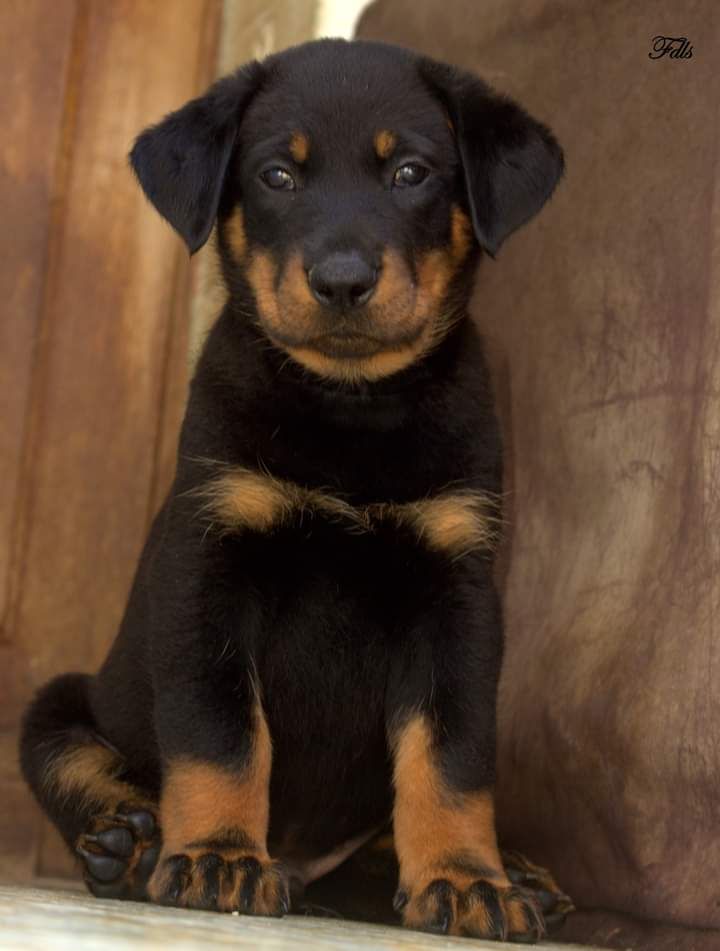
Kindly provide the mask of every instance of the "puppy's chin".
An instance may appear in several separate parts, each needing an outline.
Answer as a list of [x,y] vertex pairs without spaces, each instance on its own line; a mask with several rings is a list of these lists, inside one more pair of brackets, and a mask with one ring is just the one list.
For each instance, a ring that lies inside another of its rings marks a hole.
[[261,325],[266,335],[275,345],[287,350],[310,350],[329,358],[355,360],[369,358],[383,353],[404,350],[415,345],[428,331],[428,322],[424,321],[401,333],[388,333],[384,328],[368,326],[346,328],[341,326],[330,329],[323,328],[310,333],[294,333],[288,328],[280,328],[262,320]]
[[330,333],[307,341],[304,346],[315,350],[321,354],[332,359],[348,359],[352,360],[361,359],[373,356],[388,348],[387,343],[374,337],[358,333]]
[[371,382],[390,376],[403,370],[422,357],[433,345],[433,330],[431,322],[424,322],[414,333],[401,336],[381,337],[357,333],[326,333],[298,339],[290,339],[284,334],[267,333],[269,340],[307,370],[326,379],[350,383]]

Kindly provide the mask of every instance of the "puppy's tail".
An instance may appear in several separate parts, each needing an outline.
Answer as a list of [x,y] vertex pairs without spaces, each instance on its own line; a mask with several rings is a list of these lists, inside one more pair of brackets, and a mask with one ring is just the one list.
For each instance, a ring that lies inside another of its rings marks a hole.
[[89,697],[90,676],[82,674],[66,674],[51,681],[40,690],[26,712],[22,724],[20,740],[20,762],[23,774],[39,803],[59,830],[69,847],[73,848],[80,834],[87,829],[93,817],[102,813],[114,812],[118,802],[135,799],[137,794],[133,787],[123,779],[124,763],[122,756],[98,735]]

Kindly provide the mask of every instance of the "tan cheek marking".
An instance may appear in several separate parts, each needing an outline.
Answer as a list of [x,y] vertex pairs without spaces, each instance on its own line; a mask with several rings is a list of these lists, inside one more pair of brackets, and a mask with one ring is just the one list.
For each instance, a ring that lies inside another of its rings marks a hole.
[[45,786],[61,796],[78,795],[88,804],[97,804],[102,812],[113,810],[119,801],[141,798],[134,788],[116,778],[122,770],[124,764],[118,754],[98,743],[89,743],[65,751],[52,761],[44,780]]
[[276,266],[268,252],[258,251],[252,255],[247,272],[248,279],[255,294],[259,314],[264,324],[265,331],[272,342],[282,349],[288,350],[287,341],[310,334],[313,328],[312,318],[317,304],[310,291],[300,252],[295,252],[288,258],[279,281]]
[[247,237],[245,232],[243,211],[238,205],[233,211],[230,217],[225,224],[224,228],[227,242],[236,261],[240,262],[244,258],[247,248]]
[[380,309],[384,317],[387,312],[390,317],[393,310],[400,311],[404,309],[403,305],[411,305],[410,297],[412,289],[410,272],[400,254],[393,250],[387,250],[383,253],[379,279],[370,305],[375,311]]
[[317,303],[311,293],[306,274],[302,261],[302,256],[300,252],[295,252],[289,258],[286,265],[279,290],[279,297],[294,305],[316,308]]
[[[208,763],[186,758],[178,758],[170,763],[164,778],[160,809],[164,853],[188,852],[188,846],[206,839],[221,838],[232,830],[241,832],[254,846],[257,853],[266,857],[266,842],[269,814],[269,784],[272,755],[270,735],[260,702],[255,705],[253,746],[249,762],[243,770],[236,772]],[[204,847],[197,845],[198,852]]]
[[436,878],[449,878],[462,888],[468,886],[477,875],[470,871],[448,870],[454,856],[459,856],[488,871],[484,876],[502,885],[508,884],[497,846],[493,797],[489,789],[470,794],[456,793],[448,788],[435,762],[431,731],[425,717],[417,714],[400,730],[395,740],[394,768],[395,801],[393,822],[395,842],[400,868],[400,886],[417,894]]
[[456,265],[460,265],[466,258],[471,248],[473,238],[471,222],[466,214],[457,205],[453,205],[451,212],[451,248],[453,257]]
[[458,206],[454,205],[451,211],[450,234],[450,245],[446,248],[436,248],[426,253],[420,258],[417,269],[419,290],[418,309],[422,312],[434,317],[440,323],[436,333],[443,336],[450,327],[443,324],[443,304],[452,279],[470,251],[472,243],[472,229],[469,219]]
[[384,160],[390,157],[396,147],[397,141],[397,136],[392,132],[388,130],[379,130],[374,137],[374,146],[378,158]]
[[418,264],[418,307],[428,314],[436,317],[440,316],[441,305],[447,291],[453,272],[448,253],[441,249],[435,249],[423,255]]
[[275,288],[275,278],[276,268],[269,254],[265,252],[258,252],[252,255],[247,271],[247,277],[255,296],[258,309],[263,317],[269,321],[277,321],[279,308]]
[[289,150],[295,162],[302,164],[308,159],[310,145],[308,137],[299,131],[297,131],[292,134],[289,145]]

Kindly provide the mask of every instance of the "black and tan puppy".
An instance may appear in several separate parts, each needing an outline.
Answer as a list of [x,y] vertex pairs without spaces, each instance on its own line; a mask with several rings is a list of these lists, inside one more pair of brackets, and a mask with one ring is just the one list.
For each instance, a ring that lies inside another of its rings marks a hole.
[[496,845],[493,804],[496,690],[502,654],[502,622],[491,572],[501,486],[501,446],[481,343],[464,313],[479,253],[495,253],[506,237],[540,210],[562,174],[562,152],[547,129],[474,77],[402,50],[379,44],[321,40],[245,66],[138,138],[131,162],[148,198],[195,252],[216,231],[229,300],[208,338],[194,379],[181,437],[176,480],[147,541],[120,634],[99,674],[62,676],[44,687],[26,715],[21,749],[25,775],[44,808],[85,863],[86,880],[95,895],[149,898],[165,904],[279,916],[290,909],[289,881],[300,889],[338,866],[392,820],[400,876],[394,905],[410,927],[467,935],[537,939],[545,930],[539,904],[528,890],[510,883]]

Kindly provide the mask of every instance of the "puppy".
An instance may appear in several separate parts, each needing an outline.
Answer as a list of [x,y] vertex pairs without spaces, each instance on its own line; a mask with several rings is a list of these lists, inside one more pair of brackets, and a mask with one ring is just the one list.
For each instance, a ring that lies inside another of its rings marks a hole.
[[86,882],[95,895],[135,898],[184,907],[282,916],[307,885],[332,871],[391,822],[400,874],[394,907],[408,927],[472,936],[534,940],[545,932],[541,908],[531,892],[510,882],[496,843],[493,800],[496,692],[502,654],[502,615],[491,572],[500,515],[501,445],[481,342],[465,313],[479,254],[494,256],[507,236],[541,210],[563,172],[562,152],[549,130],[473,76],[398,48],[369,42],[312,42],[243,67],[138,137],[130,160],[147,197],[195,253],[215,227],[228,299],[199,360],[182,429],[176,479],[147,540],[119,635],[98,675],[66,674],[42,688],[26,715],[20,744],[24,775],[44,809],[84,862]]

